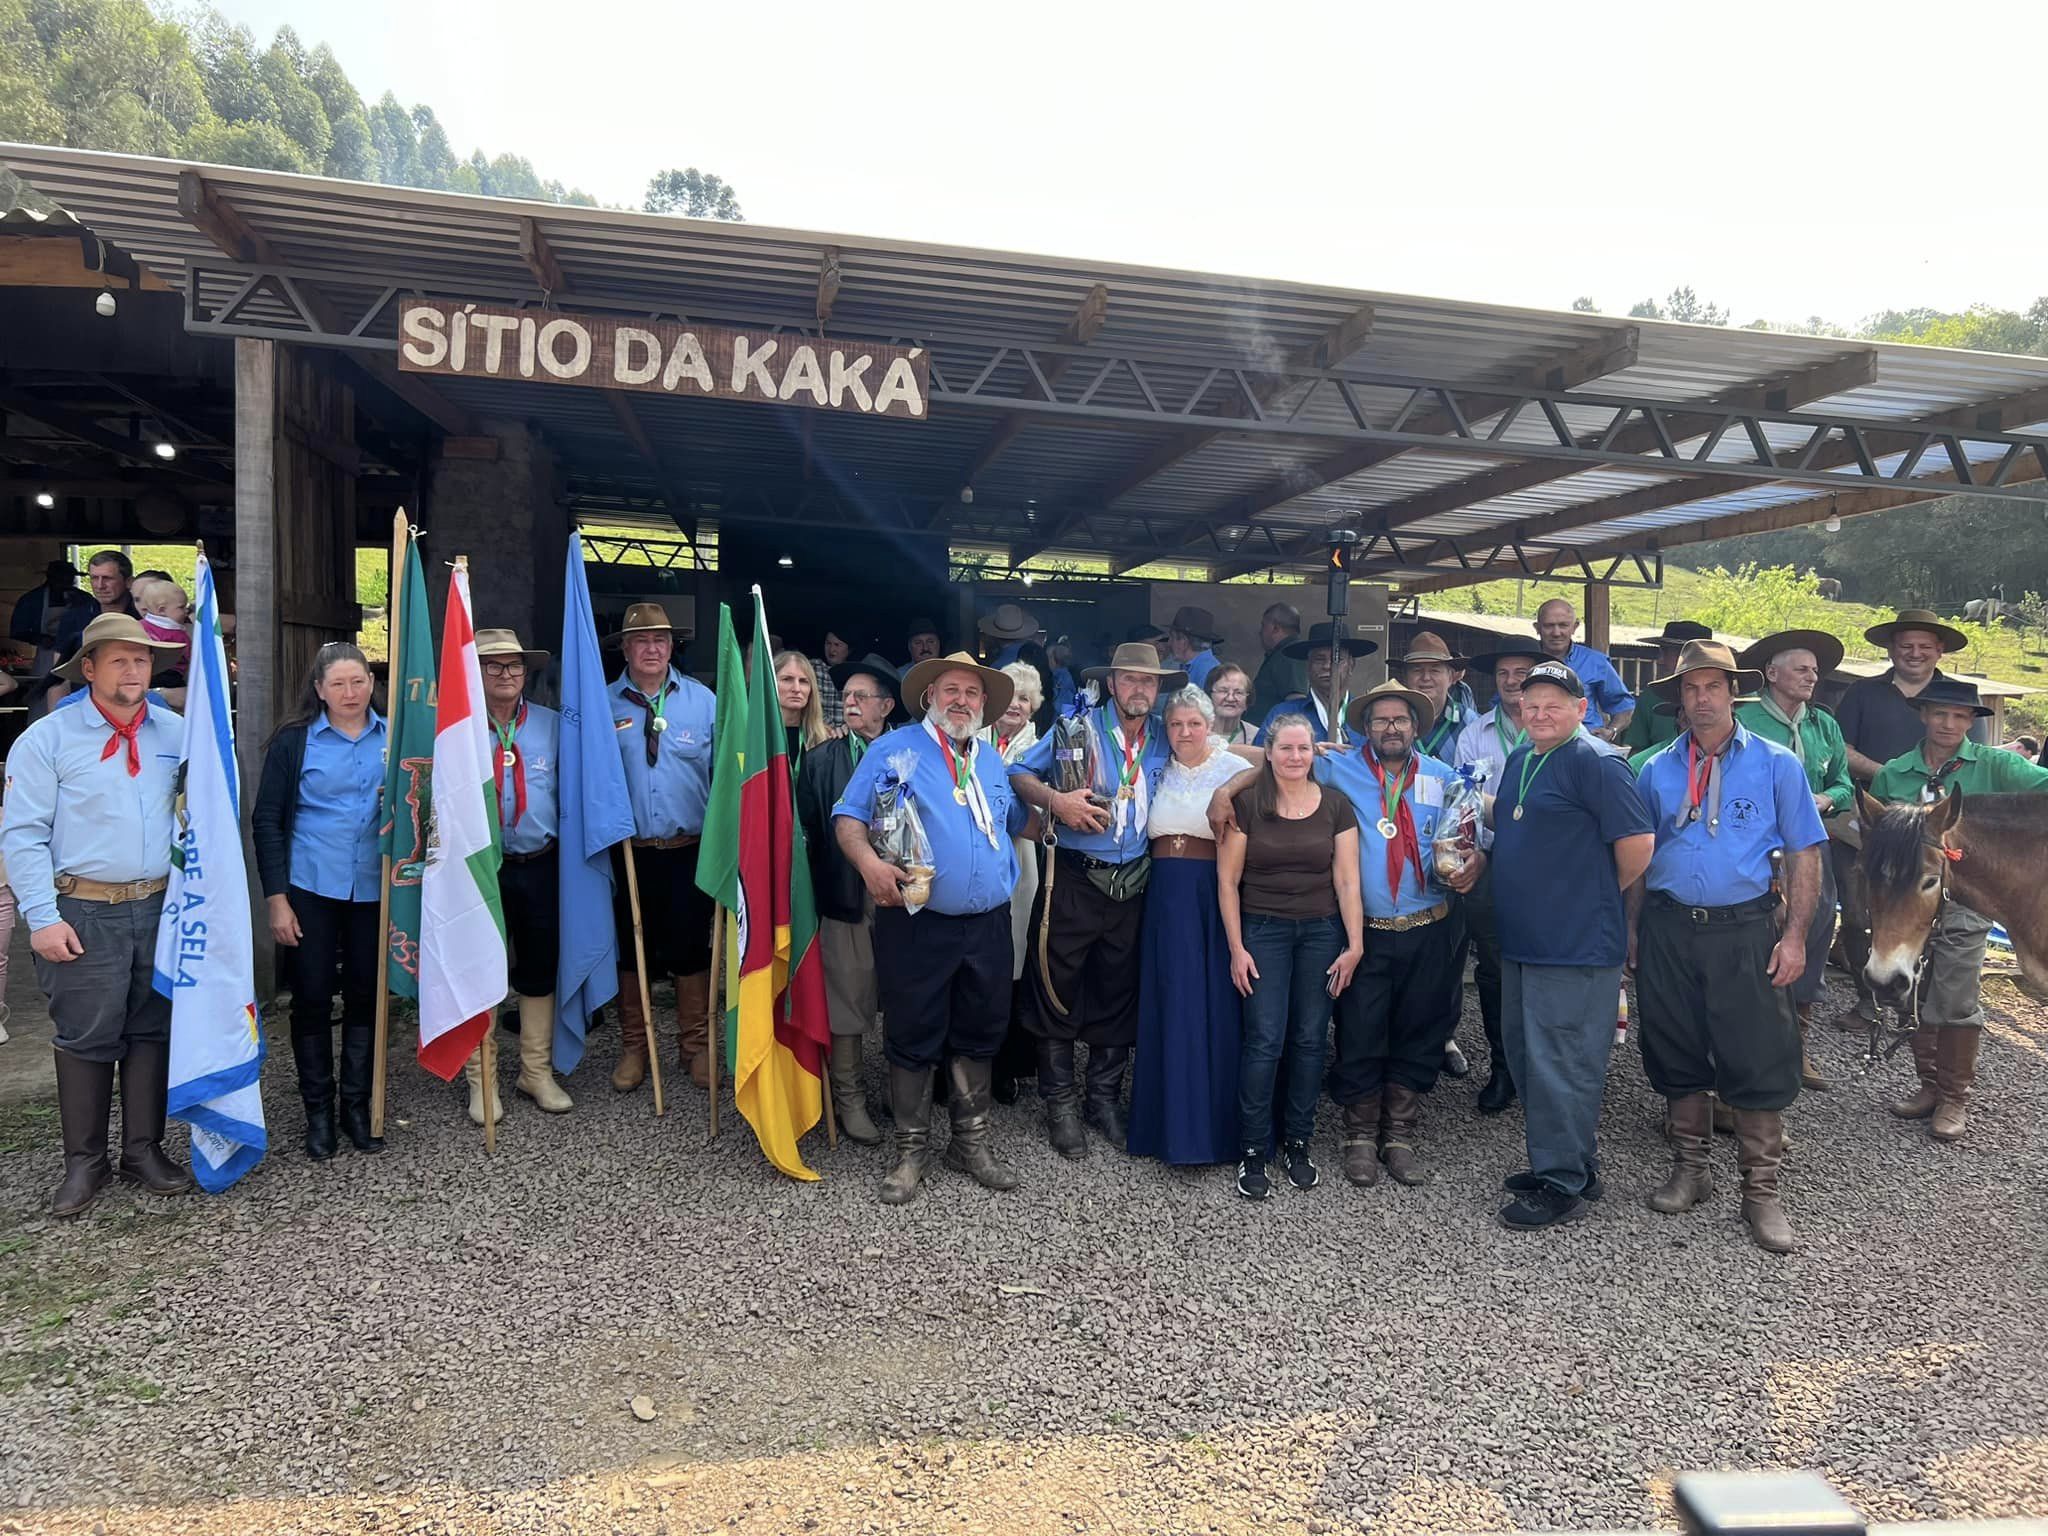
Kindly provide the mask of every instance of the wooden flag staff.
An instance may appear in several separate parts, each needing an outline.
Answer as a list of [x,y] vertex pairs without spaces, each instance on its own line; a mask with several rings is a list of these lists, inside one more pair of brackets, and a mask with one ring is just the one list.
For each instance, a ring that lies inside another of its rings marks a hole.
[[709,1139],[715,1140],[719,1133],[719,1118],[721,1071],[720,1065],[725,1043],[723,984],[725,977],[725,941],[724,932],[727,915],[723,905],[714,901],[711,934],[711,967],[707,997],[707,1041],[709,1048]]
[[[378,935],[377,993],[374,1017],[373,1070],[370,1105],[370,1134],[381,1138],[384,1129],[388,1064],[390,931],[390,901],[393,867],[387,840],[381,859]],[[394,516],[387,627],[387,650],[393,664],[402,627],[405,552],[411,532],[404,507],[399,507]],[[383,807],[386,815],[396,815],[395,807]]]
[[[490,1010],[485,1030],[477,1049],[482,1093],[484,1145],[487,1156],[495,1155],[495,1128],[497,1117],[497,1008],[495,1004]],[[468,570],[467,555],[457,555],[452,567],[466,575]],[[493,803],[493,815],[497,815],[497,806]]]
[[656,1117],[665,1116],[665,1103],[655,1021],[655,1008],[650,986],[645,954],[642,913],[632,841],[629,837],[622,845],[632,921],[635,967],[642,1005],[651,1081],[652,1079]]

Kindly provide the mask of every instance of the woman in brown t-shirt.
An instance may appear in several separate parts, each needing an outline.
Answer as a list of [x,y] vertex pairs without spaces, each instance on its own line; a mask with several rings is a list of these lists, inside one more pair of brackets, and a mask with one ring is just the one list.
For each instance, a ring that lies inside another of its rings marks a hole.
[[1265,765],[1251,785],[1233,797],[1236,827],[1226,832],[1218,850],[1219,907],[1230,946],[1232,979],[1245,1000],[1239,1082],[1240,1160],[1236,1185],[1247,1198],[1264,1199],[1272,1188],[1264,1167],[1272,1127],[1275,1080],[1283,1053],[1288,1066],[1281,1152],[1289,1179],[1299,1190],[1314,1188],[1320,1177],[1307,1149],[1321,1088],[1332,1008],[1364,954],[1357,821],[1347,798],[1323,789],[1313,781],[1314,743],[1311,723],[1304,715],[1286,715],[1270,731]]

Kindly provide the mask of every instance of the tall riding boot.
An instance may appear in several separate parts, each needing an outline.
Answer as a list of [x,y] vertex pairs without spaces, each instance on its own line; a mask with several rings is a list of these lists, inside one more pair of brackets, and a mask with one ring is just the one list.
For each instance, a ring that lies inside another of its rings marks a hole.
[[1672,1170],[1668,1180],[1648,1197],[1649,1208],[1665,1214],[1679,1214],[1712,1197],[1713,1187],[1710,1161],[1712,1149],[1712,1097],[1704,1091],[1669,1099],[1667,1139],[1675,1152]]
[[1388,1174],[1402,1185],[1413,1187],[1428,1183],[1432,1175],[1418,1163],[1416,1145],[1422,1097],[1415,1090],[1402,1084],[1389,1082],[1383,1090],[1381,1119],[1380,1156]]
[[700,1089],[709,1089],[712,1046],[708,1014],[709,1002],[709,971],[674,977],[678,1015],[679,1061],[686,1062],[692,1082]]
[[115,1073],[115,1064],[86,1061],[61,1049],[54,1050],[65,1170],[51,1203],[52,1214],[60,1218],[74,1218],[89,1208],[113,1175],[107,1158],[109,1122]]
[[[481,1043],[464,1064],[463,1075],[468,1088],[467,1114],[474,1124],[481,1126],[485,1123],[485,1102],[483,1062],[484,1049]],[[492,1123],[502,1122],[505,1112],[502,1093],[494,1091],[491,1097]]]
[[629,1092],[639,1087],[647,1076],[648,1060],[647,1018],[635,970],[620,970],[618,977],[617,1005],[620,1021],[620,1052],[610,1082],[617,1092]]
[[165,1130],[169,1060],[169,1040],[130,1041],[119,1067],[122,1116],[122,1151],[118,1171],[122,1180],[140,1184],[151,1193],[166,1195],[181,1194],[193,1189],[192,1176],[163,1153],[160,1143]]
[[1355,1103],[1343,1107],[1343,1128],[1342,1157],[1344,1175],[1349,1182],[1359,1187],[1371,1187],[1378,1183],[1381,1173],[1377,1142],[1381,1113],[1381,1093],[1376,1090]]
[[891,1107],[895,1123],[896,1164],[880,1183],[880,1202],[891,1205],[905,1204],[915,1196],[928,1161],[934,1071],[930,1068],[906,1069],[890,1063],[889,1075]]
[[1737,1130],[1736,1111],[1715,1095],[1712,1098],[1711,1124],[1713,1132],[1717,1134],[1733,1136]]
[[1122,1105],[1125,1071],[1132,1053],[1129,1047],[1092,1047],[1089,1054],[1085,1099],[1085,1118],[1102,1136],[1120,1150],[1127,1147],[1127,1124]]
[[371,1133],[369,1108],[374,1068],[374,1029],[371,1021],[345,1018],[341,1028],[339,1118],[341,1131],[359,1152],[378,1154],[384,1149],[384,1138]]
[[1783,1119],[1781,1111],[1738,1110],[1738,1160],[1742,1182],[1742,1213],[1758,1246],[1772,1253],[1790,1253],[1797,1245],[1779,1199],[1778,1182],[1783,1153]]
[[555,1002],[553,994],[539,997],[520,996],[518,1004],[520,1028],[520,1068],[515,1086],[546,1113],[565,1113],[573,1108],[573,1101],[560,1086],[553,1073],[552,1052],[555,1024]]
[[1040,1096],[1045,1101],[1049,1139],[1053,1148],[1064,1157],[1076,1160],[1086,1155],[1087,1143],[1081,1117],[1079,1088],[1076,1082],[1075,1047],[1072,1041],[1039,1040],[1038,1045],[1038,1083]]
[[995,1158],[988,1144],[990,1119],[992,1063],[954,1056],[948,1066],[953,1085],[950,1104],[952,1133],[944,1158],[946,1165],[967,1173],[985,1188],[1004,1192],[1017,1187],[1017,1174]]
[[1810,1050],[1813,1004],[1802,1004],[1797,1007],[1798,1024],[1801,1041],[1801,1088],[1807,1090],[1826,1090],[1830,1084],[1812,1060]]
[[1890,1114],[1903,1119],[1924,1119],[1934,1114],[1940,1102],[1938,1083],[1938,1045],[1942,1030],[1937,1026],[1922,1024],[1915,1029],[1910,1044],[1919,1084],[1916,1093],[1890,1106]]
[[1951,1026],[1938,1029],[1937,1056],[1937,1086],[1939,1101],[1929,1130],[1935,1139],[1953,1141],[1963,1137],[1967,1126],[1967,1106],[1976,1077],[1982,1030],[1977,1027]]
[[833,1034],[831,1038],[828,1065],[831,1092],[839,1132],[851,1141],[864,1146],[878,1146],[883,1138],[868,1113],[862,1079],[862,1036]]
[[331,1159],[337,1151],[335,1115],[332,1030],[323,1023],[319,1028],[303,1035],[295,1031],[290,1037],[305,1114],[305,1150],[309,1159],[319,1161]]

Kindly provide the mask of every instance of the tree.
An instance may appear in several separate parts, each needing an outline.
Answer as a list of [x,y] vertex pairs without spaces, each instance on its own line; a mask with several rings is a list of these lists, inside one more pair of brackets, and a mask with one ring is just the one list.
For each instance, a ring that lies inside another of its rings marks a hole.
[[418,105],[413,109],[412,120],[417,133],[417,160],[413,185],[442,190],[450,188],[458,163],[444,130],[430,106]]
[[1601,313],[1591,296],[1581,296],[1574,299],[1570,307],[1573,312],[1596,314]]
[[1728,325],[1728,311],[1723,307],[1701,300],[1689,285],[1682,285],[1673,289],[1667,300],[1668,318],[1676,322],[1715,326]]
[[253,168],[301,172],[308,169],[303,150],[283,129],[270,122],[227,123],[216,119],[200,127],[188,138],[186,153],[196,159],[217,164],[247,166]]
[[693,166],[680,171],[672,169],[661,172],[650,179],[644,204],[645,212],[668,213],[688,217],[735,221],[743,220],[735,189],[716,175],[703,173]]
[[384,181],[396,185],[419,185],[417,132],[412,118],[387,90],[368,113],[372,143]]
[[1662,319],[1666,317],[1653,298],[1645,298],[1632,305],[1628,312],[1628,318],[1651,319]]

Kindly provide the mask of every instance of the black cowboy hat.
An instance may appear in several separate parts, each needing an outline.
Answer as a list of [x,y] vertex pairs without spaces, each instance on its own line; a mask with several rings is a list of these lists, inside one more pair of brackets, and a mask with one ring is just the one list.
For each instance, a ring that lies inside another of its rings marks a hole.
[[1651,638],[1658,646],[1676,649],[1693,640],[1710,640],[1714,638],[1714,632],[1710,626],[1694,621],[1683,619],[1676,619],[1666,622],[1660,634]]
[[1843,658],[1846,649],[1838,637],[1824,631],[1796,628],[1778,632],[1756,641],[1738,655],[1737,660],[1742,667],[1762,672],[1773,658],[1789,650],[1805,650],[1814,654],[1823,678],[1833,672]]
[[828,674],[835,686],[843,691],[854,675],[868,675],[885,684],[891,694],[893,705],[888,719],[892,722],[908,718],[908,712],[903,699],[903,689],[900,674],[884,658],[872,652],[859,659],[846,661],[828,669]]
[[1547,654],[1535,640],[1510,637],[1499,641],[1494,650],[1476,655],[1471,660],[1472,667],[1489,672],[1496,670],[1500,659],[1518,657],[1536,660],[1547,658]]
[[[1313,651],[1333,649],[1333,624],[1326,622],[1311,627],[1306,638],[1291,643],[1282,648],[1282,654],[1293,660],[1306,660]],[[1335,646],[1340,647],[1354,659],[1374,654],[1379,648],[1375,642],[1360,639],[1347,635],[1336,635]]]
[[1977,686],[1973,683],[1951,677],[1937,677],[1929,682],[1912,701],[1916,708],[1935,706],[1969,708],[1977,718],[1990,717],[1995,711],[1982,703]]

